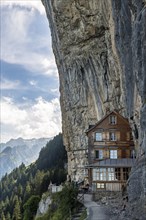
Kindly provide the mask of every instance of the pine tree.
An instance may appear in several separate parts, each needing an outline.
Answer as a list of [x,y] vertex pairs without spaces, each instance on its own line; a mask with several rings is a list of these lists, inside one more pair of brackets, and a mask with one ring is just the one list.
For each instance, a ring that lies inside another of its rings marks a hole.
[[27,201],[30,196],[31,192],[31,187],[29,182],[27,180],[26,187],[24,195],[24,201]]
[[2,211],[1,216],[1,220],[6,220],[4,213]]
[[9,212],[7,212],[6,216],[6,220],[11,220],[11,217]]
[[19,184],[18,187],[18,192],[19,196],[22,196],[23,192],[23,189],[21,184]]
[[8,195],[5,200],[5,205],[8,205],[9,204],[9,200]]
[[1,214],[4,207],[4,202],[2,200],[0,203],[0,212]]
[[30,197],[24,205],[24,216],[23,220],[30,220],[34,219],[34,218],[36,214],[37,209],[39,201],[40,201],[40,197],[38,196],[34,196],[34,195]]
[[44,176],[44,172],[39,170],[37,170],[34,180],[35,188],[35,190],[37,194],[40,194],[40,186],[42,182]]
[[20,206],[19,202],[18,197],[16,197],[14,210],[13,213],[13,220],[21,220],[21,215]]

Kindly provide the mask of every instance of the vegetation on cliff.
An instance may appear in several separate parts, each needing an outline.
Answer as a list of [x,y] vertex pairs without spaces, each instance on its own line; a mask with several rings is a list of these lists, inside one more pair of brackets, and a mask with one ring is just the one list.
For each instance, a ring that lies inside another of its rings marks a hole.
[[[53,183],[60,184],[66,180],[66,175],[65,164],[67,161],[67,157],[62,138],[62,134],[59,134],[44,147],[41,151],[38,160],[34,163],[27,167],[23,164],[18,168],[14,169],[9,175],[6,174],[2,179],[0,183],[0,196],[1,194],[0,201],[1,199],[0,208],[1,218],[2,220],[7,219],[15,219],[13,220],[23,219],[32,220],[37,206],[42,194],[47,191],[50,181]],[[35,204],[33,209],[28,209],[28,204],[35,199]],[[32,211],[30,215],[29,211]]]
[[69,184],[64,186],[62,191],[54,194],[51,197],[52,203],[48,210],[48,211],[44,216],[36,218],[38,219],[36,220],[67,220],[71,219],[71,217],[77,210],[81,205],[78,201],[77,198],[78,193],[78,189],[72,184]]

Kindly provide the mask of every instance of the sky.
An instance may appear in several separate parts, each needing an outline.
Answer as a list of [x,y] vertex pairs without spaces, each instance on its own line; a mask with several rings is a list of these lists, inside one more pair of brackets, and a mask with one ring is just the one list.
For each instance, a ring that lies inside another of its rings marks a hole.
[[57,69],[51,45],[51,36],[49,28],[49,24],[46,16],[44,7],[40,0],[1,0],[0,4],[0,77],[1,81],[0,86],[0,96],[1,100],[0,102],[1,124],[1,142],[7,142],[8,140],[20,137],[28,139],[31,138],[52,137],[61,131],[61,117],[59,99],[59,82]]

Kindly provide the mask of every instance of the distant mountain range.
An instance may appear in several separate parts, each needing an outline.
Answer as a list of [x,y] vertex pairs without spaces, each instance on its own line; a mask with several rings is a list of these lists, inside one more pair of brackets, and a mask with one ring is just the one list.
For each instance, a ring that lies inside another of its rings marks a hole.
[[27,139],[19,138],[17,139],[12,139],[6,143],[1,143],[0,146],[0,178],[6,174],[6,173],[10,173],[13,169],[19,166],[23,163],[26,165],[28,165],[33,162],[38,158],[40,150],[43,148],[41,147],[45,147],[47,143],[48,142],[52,139],[51,138]]

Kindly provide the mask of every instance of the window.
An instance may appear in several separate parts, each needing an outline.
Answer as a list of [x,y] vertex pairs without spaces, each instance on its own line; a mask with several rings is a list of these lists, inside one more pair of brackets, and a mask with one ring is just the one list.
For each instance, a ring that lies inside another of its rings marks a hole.
[[121,180],[121,177],[120,168],[110,168],[106,169],[108,170],[108,179],[107,177],[108,181],[116,181]]
[[95,157],[99,159],[103,159],[103,150],[96,150],[95,153]]
[[113,125],[117,124],[116,123],[116,116],[115,115],[111,115],[109,118],[109,123]]
[[100,168],[100,180],[106,180],[107,179],[106,176],[106,168]]
[[93,181],[99,180],[99,172],[97,172],[97,169],[93,169]]
[[110,132],[110,140],[112,141],[116,141],[116,133],[114,132]]
[[110,150],[110,159],[117,159],[117,150]]
[[108,168],[108,180],[110,181],[115,180],[115,169],[113,168]]
[[95,135],[95,140],[98,141],[102,141],[102,133],[100,132],[96,132]]
[[130,168],[123,168],[123,178],[124,180],[128,180],[130,171]]
[[121,168],[115,168],[115,172],[116,178],[117,180],[121,180]]
[[[93,181],[117,181],[121,180],[121,171],[120,173],[121,168],[94,168],[93,171]],[[127,170],[125,170],[123,171],[124,175],[124,179],[127,178]],[[124,169],[123,167],[122,169]]]
[[96,180],[105,181],[106,179],[106,168],[96,168],[98,169],[93,169],[93,181],[98,181]]
[[105,184],[103,183],[97,183],[97,188],[99,189],[103,188],[101,189],[105,188]]

